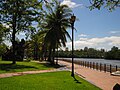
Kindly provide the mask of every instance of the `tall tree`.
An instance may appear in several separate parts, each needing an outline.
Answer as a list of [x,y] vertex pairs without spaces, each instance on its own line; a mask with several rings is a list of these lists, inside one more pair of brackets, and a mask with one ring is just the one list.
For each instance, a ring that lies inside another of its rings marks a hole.
[[66,36],[68,36],[70,39],[70,36],[67,31],[66,29],[71,26],[70,23],[69,19],[71,15],[71,11],[69,7],[68,9],[68,6],[64,5],[59,5],[61,4],[57,3],[56,8],[51,9],[49,13],[47,15],[45,19],[46,22],[44,24],[44,29],[47,29],[47,32],[45,36],[44,43],[45,46],[48,47],[49,52],[48,61],[52,61],[50,62],[54,63],[54,56],[55,50],[57,46],[66,46],[66,42],[67,42]]
[[8,25],[9,25],[10,28],[11,38],[13,50],[13,64],[17,63],[16,62],[15,53],[15,45],[16,33],[18,33],[22,31],[26,32],[31,30],[31,28],[32,22],[36,20],[36,16],[37,18],[39,13],[40,14],[39,10],[37,9],[41,8],[40,5],[41,7],[41,2],[40,4],[39,0],[2,0],[0,3],[0,23],[4,23]]

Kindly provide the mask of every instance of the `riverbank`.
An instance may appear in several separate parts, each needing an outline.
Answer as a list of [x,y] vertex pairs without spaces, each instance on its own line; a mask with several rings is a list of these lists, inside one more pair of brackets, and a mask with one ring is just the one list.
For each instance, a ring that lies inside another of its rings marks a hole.
[[[99,87],[104,90],[113,90],[113,86],[114,88],[115,84],[119,83],[117,84],[120,84],[120,77],[118,76],[113,76],[109,73],[108,72],[104,73],[102,70],[102,72],[88,68],[84,67],[80,65],[75,64],[75,68],[73,69],[75,69],[75,73],[77,74],[84,79]],[[59,60],[59,64],[67,65],[66,66],[67,68],[71,70],[71,63],[69,62],[67,62]]]
[[[116,65],[120,67],[120,61],[118,60],[110,60],[106,59],[92,58],[74,58],[74,61],[87,61],[99,63],[106,64],[111,64],[115,66]],[[60,59],[71,60],[73,58],[58,58]]]
[[[76,60],[76,57],[74,60],[74,63],[82,66],[85,67],[92,69],[94,69],[100,71],[108,72],[112,73],[113,72],[120,71],[120,66],[109,64],[99,62],[99,63],[95,61],[89,61],[85,59],[81,61],[82,60]],[[67,58],[63,58],[58,60],[68,61],[66,62],[71,62],[71,59],[69,58],[65,59]],[[90,60],[91,60],[91,59],[90,58]]]

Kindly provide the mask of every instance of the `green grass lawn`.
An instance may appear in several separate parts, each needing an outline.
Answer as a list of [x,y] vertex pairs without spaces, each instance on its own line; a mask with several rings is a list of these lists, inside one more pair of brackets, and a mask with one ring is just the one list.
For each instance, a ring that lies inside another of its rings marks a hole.
[[10,61],[0,61],[0,73],[4,73],[15,72],[30,71],[31,70],[41,70],[52,69],[56,67],[58,66],[53,66],[47,63],[43,63],[33,62],[18,62],[14,65],[10,63],[13,63]]
[[30,75],[17,76],[6,78],[1,78],[0,81],[0,90],[102,90],[97,87],[80,78],[77,75],[76,77],[78,81],[78,82],[73,79],[70,75],[71,73],[67,71],[61,71],[57,72],[53,72],[45,73]]

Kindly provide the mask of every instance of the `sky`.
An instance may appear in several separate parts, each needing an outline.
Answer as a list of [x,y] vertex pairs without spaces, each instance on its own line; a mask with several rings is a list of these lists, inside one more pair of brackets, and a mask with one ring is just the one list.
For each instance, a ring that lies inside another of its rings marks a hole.
[[[120,8],[115,8],[117,9],[111,12],[110,12],[105,8],[101,8],[101,10],[94,9],[91,12],[89,8],[86,8],[90,5],[89,0],[60,0],[61,2],[61,4],[65,4],[69,6],[72,10],[74,14],[77,18],[75,25],[76,31],[74,31],[74,48],[77,49],[83,49],[85,47],[93,48],[97,49],[101,49],[101,48],[106,50],[110,50],[113,46],[116,46],[120,48]],[[68,40],[67,44],[66,44],[69,49],[71,49],[71,45],[72,45],[70,40]],[[25,35],[24,33],[20,33],[18,37],[20,39],[21,39],[26,36]],[[71,35],[71,29],[68,29],[69,34]],[[9,43],[8,41],[7,43]]]
[[[77,31],[74,31],[74,48],[77,49],[83,49],[85,47],[93,48],[97,49],[101,49],[101,48],[106,50],[110,50],[113,46],[116,46],[120,48],[120,8],[115,8],[117,9],[111,12],[106,9],[108,8],[101,8],[101,10],[95,9],[91,11],[90,10],[89,8],[86,8],[90,5],[89,0],[63,0],[61,4],[65,4],[69,6],[72,10],[74,14],[77,18],[76,22],[75,23],[75,27]],[[67,45],[68,48],[71,49],[71,41],[68,40]],[[71,30],[68,30],[68,31],[70,34],[71,36]]]

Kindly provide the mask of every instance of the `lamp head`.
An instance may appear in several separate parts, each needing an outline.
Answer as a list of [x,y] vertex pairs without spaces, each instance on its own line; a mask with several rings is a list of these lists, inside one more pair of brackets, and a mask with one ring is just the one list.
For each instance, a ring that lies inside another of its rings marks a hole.
[[73,14],[70,19],[70,22],[73,23],[75,22],[76,18],[77,17],[73,15],[75,14]]

